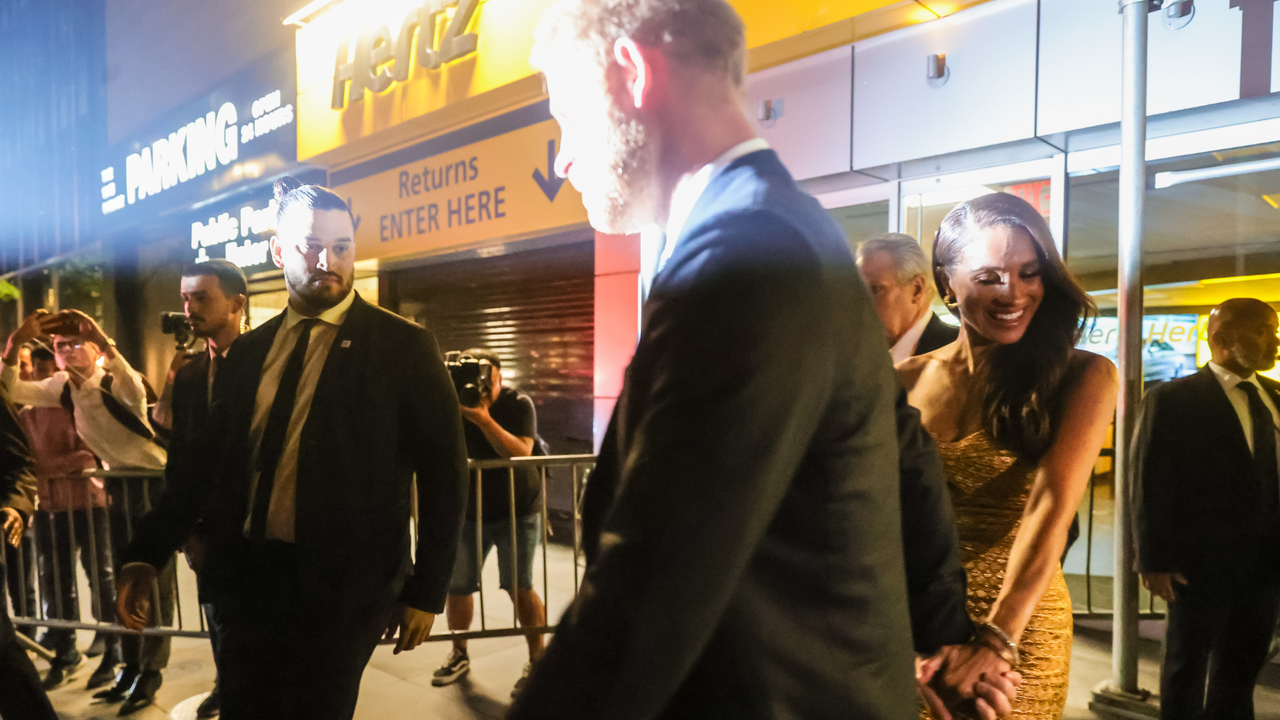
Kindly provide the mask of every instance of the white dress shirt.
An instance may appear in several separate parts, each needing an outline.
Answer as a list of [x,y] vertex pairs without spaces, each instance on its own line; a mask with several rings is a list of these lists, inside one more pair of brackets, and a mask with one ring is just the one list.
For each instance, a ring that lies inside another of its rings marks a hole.
[[[313,324],[293,409],[286,432],[284,443],[275,473],[265,529],[265,539],[293,542],[295,538],[295,510],[297,471],[301,434],[306,422],[319,378],[338,332],[356,296],[353,290],[337,305],[323,312],[315,318],[318,322]],[[276,335],[265,361],[256,397],[249,438],[253,450],[250,461],[249,515],[245,518],[244,533],[248,535],[258,478],[257,457],[280,380],[301,331],[300,323],[306,318],[290,307],[286,308],[284,322]]]
[[[102,380],[109,372],[113,377],[111,392],[116,399],[150,428],[146,404],[146,391],[141,377],[118,352],[77,388],[74,383],[70,384],[76,430],[87,446],[104,464],[113,469],[132,468],[156,470],[164,469],[167,458],[165,450],[154,442],[138,435],[119,422],[105,406],[100,389]],[[60,407],[63,389],[69,381],[68,372],[61,371],[42,381],[20,381],[18,368],[4,365],[0,375],[0,390],[13,403],[37,407]]]
[[890,349],[892,361],[895,365],[913,356],[922,335],[933,316],[932,310],[927,309],[924,313],[903,335]]
[[[1250,383],[1258,387],[1260,397],[1272,416],[1273,422],[1280,428],[1280,415],[1269,393],[1258,381],[1256,373],[1244,379],[1215,363],[1210,361],[1209,366],[1232,405],[1240,422],[1251,453],[1254,451],[1253,423],[1249,408],[1248,395],[1238,387],[1242,383]],[[1280,438],[1276,444],[1280,450]]]
[[692,175],[681,181],[674,190],[668,215],[665,245],[657,265],[657,271],[661,270],[672,255],[689,216],[705,189],[718,174],[734,161],[748,154],[769,149],[768,143],[762,138],[753,138],[734,146]]

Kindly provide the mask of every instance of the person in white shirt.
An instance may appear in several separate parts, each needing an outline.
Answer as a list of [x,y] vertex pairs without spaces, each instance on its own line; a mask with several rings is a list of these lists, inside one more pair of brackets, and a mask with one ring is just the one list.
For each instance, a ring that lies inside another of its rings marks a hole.
[[[142,376],[130,366],[95,320],[77,309],[51,313],[38,309],[9,337],[0,374],[0,392],[9,402],[36,407],[65,407],[72,412],[76,431],[91,451],[110,469],[164,470],[167,458],[165,450],[155,442],[147,410],[147,389]],[[112,702],[126,701],[121,711],[126,714],[151,704],[162,681],[161,670],[168,664],[169,637],[124,635],[120,644],[124,664],[113,687],[94,696]],[[117,556],[127,545],[130,521],[142,517],[148,506],[156,504],[163,489],[162,480],[110,479],[106,485],[112,501],[109,513],[111,544]],[[19,378],[19,348],[45,335],[50,335],[59,372],[41,381],[24,381]],[[172,624],[175,572],[171,561],[159,578],[161,622]]]
[[889,233],[870,238],[858,246],[856,256],[858,268],[870,291],[876,312],[885,328],[893,363],[897,364],[910,357],[933,351],[956,340],[960,329],[943,322],[930,308],[934,295],[929,282],[930,273],[926,257],[918,242],[907,234]]

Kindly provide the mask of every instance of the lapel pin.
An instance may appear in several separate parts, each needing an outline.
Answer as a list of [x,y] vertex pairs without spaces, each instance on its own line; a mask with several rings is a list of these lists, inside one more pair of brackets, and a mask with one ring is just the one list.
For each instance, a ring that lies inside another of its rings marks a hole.
[[343,348],[348,348],[352,345],[350,340],[343,340],[341,344],[342,349]]

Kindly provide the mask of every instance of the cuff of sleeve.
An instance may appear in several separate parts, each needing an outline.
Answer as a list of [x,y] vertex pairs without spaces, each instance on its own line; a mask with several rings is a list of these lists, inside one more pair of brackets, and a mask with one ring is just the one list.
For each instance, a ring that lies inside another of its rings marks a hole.
[[120,352],[116,351],[113,357],[106,360],[103,368],[109,372],[123,372],[128,373],[132,371],[132,367],[128,363]]
[[406,578],[406,582],[399,599],[402,604],[421,611],[438,615],[444,611],[445,598],[443,593],[438,593],[439,597],[433,597],[423,592],[421,588],[415,587],[412,576]]

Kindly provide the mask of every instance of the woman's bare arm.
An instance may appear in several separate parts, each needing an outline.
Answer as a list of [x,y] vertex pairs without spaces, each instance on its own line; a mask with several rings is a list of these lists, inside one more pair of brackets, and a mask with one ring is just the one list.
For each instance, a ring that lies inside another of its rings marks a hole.
[[1076,513],[1096,460],[1114,416],[1117,399],[1117,371],[1111,362],[1100,356],[1087,354],[1078,361],[1085,363],[1072,387],[1068,389],[1054,441],[1040,462],[1019,529],[1011,550],[1003,585],[988,619],[1016,640],[1020,637],[1055,573],[1064,548],[1069,527]]

